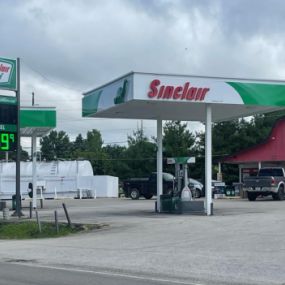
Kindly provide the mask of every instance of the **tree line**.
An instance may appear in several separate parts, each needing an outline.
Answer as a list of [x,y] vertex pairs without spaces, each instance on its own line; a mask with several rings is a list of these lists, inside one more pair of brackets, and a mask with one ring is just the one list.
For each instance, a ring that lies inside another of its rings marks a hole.
[[[112,145],[104,145],[100,131],[94,129],[87,132],[87,137],[84,139],[80,133],[74,141],[70,141],[68,134],[63,131],[52,131],[40,141],[41,147],[42,159],[49,161],[57,159],[71,160],[82,159],[90,160],[95,175],[110,175],[117,176],[121,179],[132,177],[146,177],[152,172],[156,171],[156,138],[148,138],[142,129],[137,129],[133,134],[128,137],[126,146]],[[224,156],[233,154],[243,149],[254,145],[266,139],[270,132],[276,120],[285,115],[285,111],[279,111],[260,115],[256,115],[248,119],[243,118],[230,121],[217,123],[213,124],[213,131],[212,135],[213,147],[213,178],[216,178],[217,168],[216,163]],[[166,163],[166,157],[191,156],[196,157],[196,163],[190,165],[190,176],[197,179],[204,180],[204,161],[205,151],[204,147],[205,135],[203,131],[199,132],[190,132],[186,124],[179,121],[168,121],[164,124],[163,131],[163,155],[164,159],[163,166],[164,171],[174,173],[174,166]],[[224,179],[226,183],[230,183],[238,181],[238,168],[234,165],[223,165],[222,171],[224,174]]]

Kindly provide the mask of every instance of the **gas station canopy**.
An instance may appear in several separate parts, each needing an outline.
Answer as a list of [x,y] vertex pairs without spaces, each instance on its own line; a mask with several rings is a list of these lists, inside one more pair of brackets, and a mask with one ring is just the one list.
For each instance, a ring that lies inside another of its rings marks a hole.
[[277,110],[285,106],[285,83],[278,81],[244,80],[178,75],[154,74],[146,73],[131,72],[100,87],[84,93],[82,115],[86,117],[122,118],[131,119],[155,119],[159,118],[165,120],[201,121],[205,121],[205,104],[211,104],[213,121],[221,121],[266,112]]
[[33,106],[31,107],[21,107],[20,114],[21,118],[20,119],[21,136],[24,137],[33,137],[31,136],[41,137],[43,136],[56,127],[56,111],[55,107],[45,107]]
[[205,186],[206,190],[205,211],[209,216],[213,214],[213,208],[211,188],[212,176],[212,122],[223,121],[255,114],[273,111],[285,108],[285,82],[275,81],[228,79],[224,78],[161,74],[132,72],[102,86],[85,93],[82,102],[82,117],[141,119],[148,119],[157,120],[157,210],[161,210],[160,196],[162,192],[162,120],[198,121],[205,122]]

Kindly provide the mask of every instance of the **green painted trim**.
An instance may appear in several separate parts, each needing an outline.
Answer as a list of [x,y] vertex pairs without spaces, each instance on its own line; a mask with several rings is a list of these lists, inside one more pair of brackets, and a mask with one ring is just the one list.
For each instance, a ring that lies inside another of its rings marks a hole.
[[99,90],[91,92],[90,93],[90,94],[83,97],[82,100],[82,116],[85,117],[89,117],[96,113],[97,113],[98,109],[99,101],[101,97],[103,90]]
[[273,106],[285,106],[285,85],[277,84],[270,84],[252,83],[230,82],[226,82],[231,86],[237,91],[246,105],[250,105]]
[[20,126],[21,128],[32,127],[44,127],[55,128],[56,126],[56,111],[54,110],[21,110],[20,115]]
[[13,132],[17,132],[17,125],[13,124],[0,124],[0,131],[1,129],[0,133],[3,129],[3,131]]

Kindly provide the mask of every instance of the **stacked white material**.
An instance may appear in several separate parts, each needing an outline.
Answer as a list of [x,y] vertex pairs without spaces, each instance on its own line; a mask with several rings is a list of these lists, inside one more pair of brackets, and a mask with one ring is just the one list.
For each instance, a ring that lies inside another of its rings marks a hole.
[[[118,197],[118,178],[109,176],[99,176],[104,178],[100,178],[100,183],[96,182],[96,176],[93,176],[93,170],[90,161],[53,161],[51,162],[37,162],[37,189],[38,197],[48,198],[77,197],[80,192],[82,197],[96,198],[96,188],[100,189],[101,193],[100,197]],[[15,194],[15,180],[16,166],[14,162],[2,162],[0,165],[0,199],[11,199],[12,195]],[[28,197],[28,185],[32,180],[32,162],[21,162],[21,174],[20,189],[22,197],[24,198]],[[110,189],[105,189],[105,187],[110,187]]]
[[108,176],[94,176],[94,183],[93,181],[96,191],[96,196],[99,197],[110,197],[108,198],[114,197],[118,197],[118,177]]

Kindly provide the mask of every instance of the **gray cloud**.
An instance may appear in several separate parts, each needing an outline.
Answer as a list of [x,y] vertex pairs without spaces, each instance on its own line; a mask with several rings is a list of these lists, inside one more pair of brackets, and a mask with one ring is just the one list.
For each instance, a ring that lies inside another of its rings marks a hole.
[[[73,137],[80,133],[85,134],[88,129],[97,128],[101,130],[105,141],[125,141],[127,134],[131,134],[139,122],[123,121],[118,123],[111,120],[81,119],[81,97],[83,92],[109,81],[114,78],[131,70],[165,73],[176,73],[233,77],[268,78],[282,79],[285,75],[284,40],[283,34],[285,2],[280,0],[264,1],[253,0],[249,1],[243,0],[230,1],[226,0],[110,0],[82,1],[46,0],[8,1],[0,0],[0,11],[5,11],[6,16],[0,18],[1,56],[22,58],[23,104],[30,104],[32,91],[36,92],[36,101],[40,104],[56,105],[58,112],[58,129],[64,129]],[[144,127],[149,135],[155,135],[155,123],[147,122]]]

